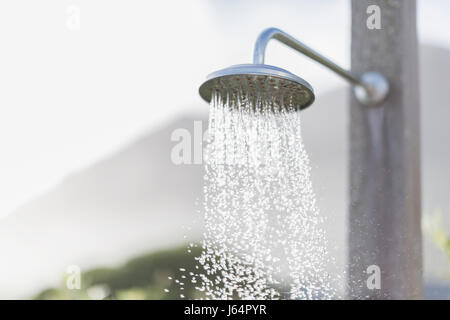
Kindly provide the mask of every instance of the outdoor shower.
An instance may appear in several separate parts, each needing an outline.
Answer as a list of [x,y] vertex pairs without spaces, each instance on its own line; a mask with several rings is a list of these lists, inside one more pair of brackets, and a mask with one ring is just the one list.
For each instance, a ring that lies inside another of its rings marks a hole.
[[200,96],[210,104],[208,135],[205,163],[204,190],[205,228],[202,253],[198,260],[207,272],[197,275],[202,281],[201,289],[211,299],[228,299],[236,297],[247,299],[330,299],[340,297],[337,281],[339,277],[330,277],[327,271],[334,262],[328,250],[328,239],[323,227],[324,219],[317,206],[310,176],[311,167],[301,134],[301,110],[311,105],[315,98],[313,87],[302,78],[283,69],[263,63],[268,41],[275,39],[296,50],[335,72],[353,85],[356,99],[361,105],[372,107],[381,105],[388,100],[389,85],[387,80],[380,72],[371,71],[356,75],[342,68],[289,35],[276,28],[268,28],[259,35],[254,48],[253,64],[237,65],[211,73],[199,89]]
[[207,81],[202,84],[199,90],[201,97],[208,102],[211,102],[212,93],[216,90],[231,93],[239,89],[246,91],[250,97],[260,96],[264,99],[272,99],[278,104],[289,99],[295,110],[305,109],[313,103],[315,98],[313,89],[307,81],[281,68],[264,64],[265,51],[268,43],[271,39],[275,39],[325,66],[350,82],[354,87],[354,93],[359,102],[368,106],[375,106],[383,102],[389,91],[389,84],[387,80],[382,74],[372,71],[364,73],[360,76],[356,76],[349,72],[286,33],[276,28],[268,28],[259,35],[254,48],[253,64],[243,64],[234,66],[214,72],[207,77]]

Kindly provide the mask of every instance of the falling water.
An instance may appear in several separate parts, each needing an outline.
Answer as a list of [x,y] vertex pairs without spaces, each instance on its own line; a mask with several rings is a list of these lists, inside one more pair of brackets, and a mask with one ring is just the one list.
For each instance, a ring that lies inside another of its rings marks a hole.
[[211,299],[320,299],[333,298],[335,294],[326,271],[327,247],[325,233],[322,227],[323,219],[319,214],[311,182],[309,160],[302,141],[300,119],[300,113],[295,111],[290,99],[269,99],[263,96],[255,97],[241,90],[233,94],[214,91],[210,106],[209,139],[206,153],[204,199],[206,225],[202,245],[204,250],[198,260],[204,271],[198,275],[200,282],[198,289]]

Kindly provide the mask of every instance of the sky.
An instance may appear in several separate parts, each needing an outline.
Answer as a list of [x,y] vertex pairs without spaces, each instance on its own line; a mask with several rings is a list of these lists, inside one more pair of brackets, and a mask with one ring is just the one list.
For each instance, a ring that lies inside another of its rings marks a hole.
[[[6,216],[23,203],[50,188],[66,176],[103,158],[140,136],[175,117],[191,112],[205,112],[207,106],[198,95],[198,87],[209,72],[231,65],[251,62],[253,44],[259,32],[270,25],[281,28],[345,67],[349,67],[350,37],[350,8],[347,0],[285,0],[269,1],[259,0],[135,1],[115,0],[45,0],[39,1],[18,0],[0,2],[0,195],[0,218]],[[267,54],[266,63],[280,66],[309,80],[318,95],[346,83],[328,71],[276,43],[271,43]],[[419,39],[424,43],[450,48],[450,2],[446,0],[420,0],[418,9]]]

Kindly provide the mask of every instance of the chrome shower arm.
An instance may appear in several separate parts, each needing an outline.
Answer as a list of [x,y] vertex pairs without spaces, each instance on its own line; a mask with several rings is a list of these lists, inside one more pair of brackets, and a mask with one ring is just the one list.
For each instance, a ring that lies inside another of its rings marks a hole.
[[347,70],[342,68],[330,60],[288,34],[277,28],[268,28],[260,34],[255,44],[254,50],[253,63],[256,64],[264,64],[265,54],[266,48],[268,43],[271,39],[275,39],[325,66],[355,85],[366,86],[360,79]]
[[281,42],[326,67],[347,80],[354,85],[354,92],[356,97],[360,103],[370,106],[380,105],[385,99],[389,92],[389,82],[381,73],[372,71],[366,72],[360,76],[356,76],[349,71],[343,68],[291,36],[283,31],[276,28],[268,28],[260,34],[255,44],[253,60],[253,64],[264,64],[265,52],[268,43],[271,39],[275,39]]

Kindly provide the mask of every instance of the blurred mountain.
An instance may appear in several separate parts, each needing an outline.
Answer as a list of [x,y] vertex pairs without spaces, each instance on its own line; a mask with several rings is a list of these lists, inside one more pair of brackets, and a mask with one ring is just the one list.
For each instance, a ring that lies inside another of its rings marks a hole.
[[[100,265],[116,265],[141,252],[174,246],[199,239],[202,225],[200,208],[202,188],[202,165],[176,165],[171,160],[171,152],[177,142],[171,141],[171,136],[175,129],[186,128],[193,134],[194,121],[203,121],[203,130],[206,126],[207,112],[202,116],[195,117],[185,116],[143,136],[118,152],[91,166],[73,174],[41,196],[25,204],[15,212],[0,222],[0,253],[2,260],[0,267],[0,298],[9,298],[29,296],[43,287],[56,285],[68,266],[74,264],[86,269]],[[302,127],[304,140],[311,159],[313,181],[321,211],[328,219],[327,228],[331,245],[330,250],[336,258],[336,272],[342,274],[345,270],[346,251],[347,193],[347,146],[348,116],[347,97],[349,88],[345,87],[325,94],[318,95],[314,106],[303,112]],[[450,92],[447,88],[446,76],[450,73],[450,50],[432,47],[424,47],[421,52],[422,149],[423,211],[427,213],[440,208],[445,213],[450,212],[450,199],[447,195],[450,178],[450,146],[445,140],[450,134]],[[448,271],[449,267],[445,254],[435,247],[429,239],[424,239],[426,278],[434,279]],[[450,232],[450,220],[445,216],[446,229]]]
[[183,128],[192,129],[193,119],[181,118],[139,139],[120,151],[107,157],[102,161],[69,176],[55,187],[36,199],[27,203],[6,218],[0,221],[0,254],[2,262],[0,270],[7,277],[0,277],[0,298],[14,297],[18,294],[28,296],[44,285],[54,285],[69,265],[77,265],[84,268],[100,265],[115,264],[148,250],[177,246],[199,238],[201,224],[197,223],[197,200],[201,198],[202,182],[202,165],[174,165],[170,157],[172,148],[171,135],[175,129]]

